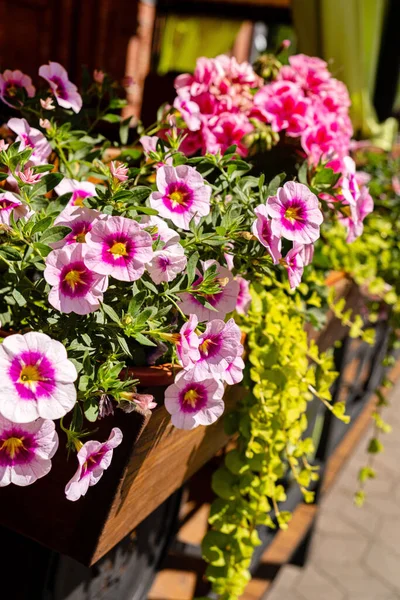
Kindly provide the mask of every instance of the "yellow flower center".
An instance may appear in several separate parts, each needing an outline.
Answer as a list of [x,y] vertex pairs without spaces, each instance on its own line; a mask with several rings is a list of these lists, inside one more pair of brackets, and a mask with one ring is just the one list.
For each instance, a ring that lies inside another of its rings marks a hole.
[[82,232],[78,233],[75,237],[76,242],[80,243],[84,243],[86,239],[86,232],[84,229]]
[[126,243],[120,242],[116,242],[110,247],[109,252],[116,256],[127,256],[128,254],[126,246]]
[[81,276],[84,272],[85,271],[71,270],[65,275],[64,279],[68,284],[71,288],[73,291],[77,285],[80,284],[86,285],[84,284],[86,283],[82,280]]
[[0,448],[0,450],[5,450],[10,457],[12,459],[13,459],[20,449],[20,448],[24,446],[23,442],[24,438],[10,437],[2,442],[2,444]]
[[19,379],[20,379],[20,382],[27,384],[37,382],[42,380],[38,367],[35,365],[27,365],[22,368]]
[[73,202],[74,206],[83,207],[84,205],[84,197],[77,195],[74,200]]
[[199,397],[199,395],[196,390],[192,389],[189,389],[184,395],[184,399],[183,397],[184,402],[188,403],[189,404],[194,408]]
[[17,91],[17,87],[14,85],[10,85],[7,89],[7,95],[12,97],[16,95]]
[[210,350],[213,345],[216,345],[214,341],[213,340],[208,338],[209,339],[205,339],[201,345],[200,344],[199,348],[202,354],[207,355],[209,354]]
[[300,219],[300,211],[299,207],[295,207],[291,206],[292,207],[287,208],[284,215],[285,218],[292,222]]
[[172,202],[173,205],[184,205],[186,201],[186,194],[183,192],[178,190],[169,194],[169,197]]

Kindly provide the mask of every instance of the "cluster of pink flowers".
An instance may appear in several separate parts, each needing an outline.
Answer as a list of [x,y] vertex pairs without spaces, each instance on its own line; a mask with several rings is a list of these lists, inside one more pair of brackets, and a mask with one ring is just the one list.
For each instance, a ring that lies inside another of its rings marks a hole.
[[238,152],[245,157],[248,151],[245,136],[253,131],[257,120],[272,125],[272,131],[285,133],[289,137],[300,138],[302,148],[311,162],[316,163],[322,158],[334,154],[340,158],[348,154],[352,132],[352,128],[348,113],[350,99],[345,85],[331,76],[326,63],[320,59],[299,54],[289,57],[289,65],[281,68],[276,80],[264,85],[248,62],[238,64],[236,60],[223,55],[213,59],[199,58],[193,75],[186,74],[178,76],[175,82],[177,94],[174,105],[187,125],[187,135],[182,145],[182,151],[190,155],[198,151],[214,153],[219,150],[223,153],[231,144],[236,144]]
[[249,119],[253,106],[253,96],[252,91],[260,86],[262,82],[249,63],[245,62],[239,64],[234,57],[222,55],[212,59],[206,58],[199,58],[193,75],[187,74],[178,76],[175,82],[177,96],[174,102],[174,107],[178,110],[188,127],[187,136],[182,145],[182,151],[190,155],[198,151],[216,153],[219,149],[223,152],[233,144],[237,144],[237,151],[243,155],[247,155],[247,149],[243,138],[254,129]]
[[[277,195],[267,198],[266,204],[260,205],[254,210],[257,218],[253,225],[253,234],[267,250],[271,257],[274,264],[282,264],[287,270],[290,287],[294,289],[300,284],[304,267],[311,263],[313,255],[313,245],[320,235],[320,226],[323,220],[323,215],[319,207],[318,198],[304,184],[293,182],[287,182],[277,191]],[[293,242],[292,248],[287,252],[286,256],[282,258],[282,238]]]
[[[2,382],[2,390],[0,394],[0,488],[9,485],[28,486],[48,474],[52,465],[51,460],[56,452],[59,442],[54,420],[65,416],[75,406],[77,395],[75,385],[77,374],[74,364],[69,360],[64,345],[42,333],[30,332],[24,335],[15,334],[6,338],[0,346],[0,375]],[[89,486],[97,483],[105,470],[110,465],[113,449],[122,442],[121,430],[114,428],[107,442],[88,441],[80,447],[78,454],[78,470],[66,487],[66,495],[69,500],[76,500],[86,493]]]
[[214,319],[208,322],[204,333],[197,332],[198,318],[196,314],[190,314],[189,319],[181,329],[178,342],[176,348],[178,359],[184,369],[176,376],[175,383],[168,387],[165,393],[165,407],[171,415],[171,421],[175,427],[183,429],[192,429],[200,425],[210,425],[220,417],[224,410],[223,396],[224,392],[224,382],[230,385],[240,382],[243,376],[244,363],[242,359],[243,347],[241,343],[241,331],[232,318],[225,323],[222,319]]
[[[212,306],[213,310],[203,305],[199,300],[189,293],[181,293],[180,309],[189,317],[181,329],[176,347],[177,357],[183,369],[177,376],[174,383],[166,390],[165,404],[174,426],[184,429],[192,429],[200,425],[209,425],[218,419],[224,411],[223,392],[224,394],[224,383],[231,385],[242,381],[244,364],[242,358],[243,349],[240,329],[232,318],[225,323],[225,316],[240,306],[243,312],[246,307],[247,299],[239,298],[240,285],[238,280],[233,278],[230,270],[213,261],[204,261],[202,265],[203,273],[214,264],[217,268],[218,281],[222,282],[220,293],[205,296],[204,300]],[[203,279],[203,274],[198,271],[193,287],[198,287]],[[208,322],[203,333],[198,331],[199,322]]]
[[[55,225],[68,225],[72,230],[64,239],[53,244],[53,251],[47,256],[44,277],[52,287],[49,296],[49,302],[55,308],[65,313],[73,312],[82,315],[95,311],[99,308],[108,285],[109,276],[121,281],[132,282],[140,278],[146,269],[156,284],[171,281],[185,269],[187,261],[183,248],[179,243],[180,236],[160,218],[144,219],[141,223],[129,218],[106,215],[83,206],[83,200],[97,193],[92,183],[65,179],[55,188],[58,194],[72,193],[71,200],[55,221]],[[192,219],[196,222],[209,213],[211,189],[195,169],[187,166],[174,167],[166,166],[159,169],[157,175],[157,186],[159,191],[152,193],[150,201],[162,217],[168,218],[178,227],[187,230]],[[124,165],[111,165],[112,177],[124,181],[127,176]],[[159,237],[163,243],[163,247],[153,252],[153,243]],[[147,228],[156,228],[157,234],[155,238],[148,232]]]
[[348,112],[350,101],[346,86],[341,82],[331,76],[326,63],[321,59],[300,54],[289,57],[289,65],[281,68],[277,80],[262,87],[254,97],[255,116],[270,124],[275,132],[283,132],[290,137],[300,138],[302,147],[310,161],[316,164],[321,159],[334,154],[339,157],[348,156],[352,131],[352,127]]

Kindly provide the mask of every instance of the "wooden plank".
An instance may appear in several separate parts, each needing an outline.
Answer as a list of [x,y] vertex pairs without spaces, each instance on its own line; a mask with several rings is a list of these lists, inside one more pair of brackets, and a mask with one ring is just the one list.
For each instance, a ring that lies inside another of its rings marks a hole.
[[[166,409],[163,406],[156,410],[135,448],[109,513],[92,559],[94,563],[127,534],[209,460],[227,443],[228,439],[224,432],[222,418],[209,427],[199,427],[191,431],[179,430],[173,427]],[[225,395],[226,411],[232,410],[245,390],[237,386],[228,388]]]

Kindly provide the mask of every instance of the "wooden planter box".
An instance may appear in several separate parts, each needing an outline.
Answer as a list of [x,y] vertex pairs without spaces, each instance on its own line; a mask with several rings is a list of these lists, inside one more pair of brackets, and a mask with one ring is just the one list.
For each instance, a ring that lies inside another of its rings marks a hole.
[[[115,414],[96,423],[97,430],[93,437],[105,441],[114,425],[120,427],[124,435],[122,444],[115,450],[111,466],[96,486],[89,488],[87,495],[76,502],[67,501],[63,489],[77,468],[76,456],[71,456],[67,463],[63,447],[66,435],[60,431],[60,450],[55,454],[51,473],[31,486],[23,488],[11,485],[0,490],[0,524],[28,537],[56,551],[69,556],[88,566],[92,565],[113,547],[208,461],[227,443],[228,439],[224,432],[223,417],[209,427],[199,427],[190,431],[177,430],[171,425],[170,417],[162,403],[165,387],[174,380],[171,371],[165,379],[165,368],[133,369],[136,377],[149,383],[139,391],[153,394],[161,405],[152,412],[126,414],[118,409]],[[318,335],[310,329],[309,336],[317,339],[319,347],[324,350],[343,337],[346,331],[335,319],[330,319],[325,330]],[[358,287],[341,277],[335,285],[347,299],[347,306],[357,310],[362,300]],[[227,388],[224,398],[227,412],[233,409],[245,392],[240,385]]]
[[[96,423],[98,430],[92,437],[103,441],[107,438],[112,427],[120,427],[124,435],[122,444],[114,451],[112,464],[96,486],[90,487],[86,496],[75,502],[67,501],[64,492],[65,485],[77,469],[76,456],[71,454],[70,459],[66,462],[66,452],[62,450],[66,435],[60,431],[60,447],[53,460],[53,467],[49,475],[24,488],[11,485],[0,490],[0,524],[29,537],[56,551],[69,556],[88,566],[92,565],[130,532],[213,456],[228,441],[223,429],[223,418],[208,427],[199,427],[191,431],[178,430],[173,427],[165,407],[161,404],[152,414],[136,412],[128,414],[116,409],[114,417],[108,417]],[[139,389],[144,393],[150,393],[162,401],[165,388],[164,378],[156,367],[153,372],[154,386]],[[239,385],[228,388],[225,395],[226,411],[232,410],[244,391]],[[147,368],[147,378],[152,370]]]

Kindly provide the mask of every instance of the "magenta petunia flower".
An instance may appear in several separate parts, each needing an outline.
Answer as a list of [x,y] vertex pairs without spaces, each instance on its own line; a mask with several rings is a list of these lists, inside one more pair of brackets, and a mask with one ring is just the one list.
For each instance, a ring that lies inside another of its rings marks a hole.
[[253,234],[268,251],[272,258],[274,265],[278,263],[281,257],[281,251],[282,243],[281,238],[273,234],[271,227],[271,221],[268,216],[268,211],[267,206],[262,204],[254,209],[257,219],[252,226],[252,230]]
[[71,109],[78,114],[82,107],[82,96],[78,93],[76,85],[69,81],[68,74],[64,67],[58,63],[50,61],[48,65],[42,65],[39,69],[39,75],[47,81],[59,105],[66,109]]
[[26,148],[31,148],[32,152],[29,161],[34,165],[46,164],[49,157],[52,151],[51,147],[46,138],[38,129],[32,128],[24,118],[10,118],[7,125],[13,132],[17,134],[16,141],[20,141],[20,152]]
[[281,264],[286,268],[291,289],[295,289],[301,282],[302,274],[303,276],[304,266],[302,257],[303,247],[300,245],[296,245],[287,253],[285,257],[280,260]]
[[32,78],[18,70],[5,70],[0,76],[0,99],[6,104],[11,107],[15,107],[15,103],[13,104],[9,101],[14,101],[19,89],[24,90],[29,98],[33,97],[35,94],[35,88],[32,84]]
[[178,359],[182,366],[186,369],[193,367],[196,362],[200,359],[200,350],[199,352],[200,339],[196,332],[196,329],[198,325],[198,319],[196,315],[193,314],[189,316],[189,320],[181,327],[179,335],[179,340],[176,344],[176,350]]
[[122,443],[123,435],[119,428],[113,428],[107,441],[103,443],[93,440],[86,442],[79,450],[77,456],[79,465],[75,474],[66,486],[65,493],[68,500],[72,501],[76,501],[87,493],[89,487],[97,484],[103,475],[103,473],[111,464],[114,449]]
[[158,251],[154,252],[152,259],[146,266],[152,280],[157,284],[174,280],[177,276],[183,272],[187,264],[187,259],[185,255],[183,247],[179,244],[175,244]]
[[10,219],[11,213],[15,221],[21,218],[28,217],[32,214],[28,206],[24,204],[18,199],[10,192],[4,192],[0,194],[0,225],[10,226]]
[[177,167],[165,166],[159,168],[157,172],[157,192],[153,192],[150,196],[150,203],[151,207],[157,210],[162,217],[168,218],[178,227],[185,229],[189,229],[189,225],[192,217],[197,224],[201,217],[208,215],[210,211],[210,205],[211,187],[205,184],[203,177],[191,166],[181,165]]
[[68,193],[72,193],[72,196],[69,202],[70,205],[77,206],[83,206],[83,202],[85,198],[92,197],[96,197],[96,189],[94,184],[90,182],[83,182],[67,178],[65,178],[54,188],[56,193],[60,196]]
[[[212,306],[214,310],[206,307],[196,298],[191,294],[186,292],[181,294],[181,301],[179,304],[180,309],[186,314],[196,314],[200,321],[209,321],[215,318],[224,319],[227,314],[235,309],[239,291],[239,283],[234,279],[232,274],[227,268],[223,267],[213,260],[209,260],[202,263],[203,274],[211,265],[217,265],[217,277],[220,285],[221,291],[213,295],[204,295],[205,300]],[[202,274],[198,271],[197,278],[192,285],[193,288],[197,288],[203,280]]]
[[193,375],[193,370],[188,371],[183,371],[176,376],[175,382],[166,389],[165,394],[165,408],[171,415],[172,424],[179,429],[191,430],[200,425],[209,425],[216,421],[222,414],[224,410],[223,393],[224,395],[224,387],[221,381],[211,378],[207,378],[200,382],[194,380]]
[[211,377],[218,378],[229,366],[243,349],[240,342],[241,338],[241,331],[233,319],[229,319],[227,323],[219,319],[214,319],[207,324],[205,332],[200,335],[200,346],[199,344],[200,357],[193,367],[193,376],[196,381],[201,381],[206,378]]
[[151,234],[153,242],[157,241],[159,239],[165,244],[164,248],[169,246],[178,244],[180,240],[179,234],[174,230],[168,227],[167,223],[162,219],[156,216],[145,216],[141,218],[140,228],[147,230]]
[[238,383],[243,380],[243,370],[245,366],[243,359],[241,357],[243,350],[243,345],[241,350],[238,356],[230,363],[226,369],[221,375],[223,381],[229,385],[234,385]]
[[122,182],[126,181],[129,177],[128,176],[129,168],[123,163],[115,161],[111,161],[110,168],[110,170],[112,177]]
[[150,234],[142,230],[137,222],[129,218],[108,216],[96,222],[86,236],[86,243],[88,250],[84,258],[86,266],[97,273],[104,275],[110,275],[121,281],[135,281],[143,275],[146,263],[150,262],[153,258],[152,241]]
[[282,236],[286,239],[306,244],[314,242],[319,238],[320,232],[320,225],[323,220],[323,215],[319,207],[318,198],[304,184],[293,182],[286,182],[283,187],[278,189],[277,196],[267,198],[267,212],[272,219],[271,226],[271,230],[274,235],[278,237]]
[[86,249],[86,244],[75,243],[53,251],[46,257],[46,267],[44,273],[44,278],[52,287],[48,298],[51,305],[58,310],[64,313],[74,313],[84,315],[96,311],[103,300],[103,294],[108,286],[108,277],[91,270],[84,262]]
[[61,226],[66,226],[71,228],[71,232],[62,240],[50,244],[54,250],[70,244],[77,243],[84,243],[86,240],[86,234],[91,230],[93,223],[106,216],[98,211],[84,207],[69,205],[57,216],[54,222],[54,225]]
[[246,315],[248,311],[252,298],[249,289],[250,285],[248,281],[244,278],[240,276],[236,276],[236,280],[239,284],[239,291],[237,299],[236,308],[237,313],[242,315]]
[[10,484],[21,486],[31,485],[37,480],[49,473],[52,465],[51,460],[58,448],[58,438],[54,422],[48,419],[38,419],[31,423],[17,424],[5,418],[0,416],[0,487],[4,487]]
[[68,413],[76,403],[76,391],[74,383],[77,377],[76,368],[68,358],[64,345],[43,333],[31,332],[24,335],[16,334],[6,337],[0,346],[0,376],[2,384],[0,395],[0,414],[16,423],[29,423],[40,417],[46,419],[58,419]]

